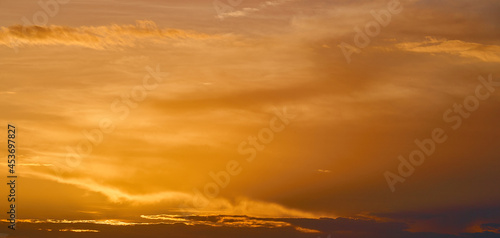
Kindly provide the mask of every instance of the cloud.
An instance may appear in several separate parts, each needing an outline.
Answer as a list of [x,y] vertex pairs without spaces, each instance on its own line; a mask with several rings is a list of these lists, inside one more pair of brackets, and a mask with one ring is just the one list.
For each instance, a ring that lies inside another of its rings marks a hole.
[[104,185],[96,182],[89,178],[89,179],[61,178],[53,175],[33,172],[31,173],[27,173],[26,175],[30,176],[44,179],[57,182],[59,183],[73,185],[79,188],[98,193],[100,193],[107,197],[110,201],[115,203],[124,202],[133,202],[141,204],[157,203],[163,200],[176,200],[181,201],[181,200],[190,198],[190,195],[186,193],[169,191],[160,192],[147,194],[131,194],[114,187]]
[[[236,216],[223,215],[203,216],[184,216],[176,215],[161,214],[157,215],[141,215],[140,218],[148,220],[147,222],[114,220],[81,220],[39,219],[19,219],[16,221],[23,223],[30,223],[41,224],[45,223],[52,224],[90,224],[114,226],[130,226],[143,225],[166,224],[182,224],[192,226],[201,226],[221,227],[244,228],[278,228],[291,227],[303,233],[320,233],[320,231],[293,225],[289,222],[281,221],[280,218],[266,218],[252,217],[244,215]],[[2,222],[7,222],[7,220],[3,218]],[[84,231],[89,229],[78,229]]]
[[[22,223],[29,223],[38,224],[42,223],[63,224],[96,224],[100,225],[119,226],[124,226],[145,225],[151,224],[153,223],[141,222],[136,222],[117,220],[110,219],[104,220],[83,220],[53,219],[18,219],[15,221]],[[0,221],[5,222],[8,220],[4,219],[0,220]]]
[[[54,166],[53,164],[43,163],[18,163],[15,165],[19,166],[34,167],[49,167]],[[6,163],[0,163],[0,165],[5,166],[9,165]]]
[[0,92],[0,94],[16,94],[16,92],[7,91],[4,91]]
[[217,16],[221,19],[223,19],[227,17],[243,17],[248,15],[252,13],[258,12],[265,9],[269,7],[276,7],[283,4],[293,1],[295,0],[276,0],[274,1],[267,1],[263,3],[259,4],[259,6],[255,8],[244,8],[241,10],[231,11],[222,13]]
[[188,225],[207,225],[217,227],[258,227],[275,228],[280,227],[293,226],[287,222],[264,219],[254,217],[242,216],[182,216],[163,214],[159,215],[141,215],[141,219],[142,218],[150,220],[155,220],[164,222],[164,224],[169,224],[182,223]]
[[488,223],[486,224],[482,224],[481,227],[484,231],[492,232],[496,233],[500,233],[500,224],[498,223]]
[[[265,217],[320,217],[320,215],[295,209],[288,208],[278,204],[268,202],[254,201],[244,198],[240,199],[235,202],[230,202],[224,198],[208,199],[199,197],[193,193],[189,193],[174,191],[166,191],[138,194],[132,194],[115,187],[100,184],[89,178],[85,179],[67,178],[63,178],[48,174],[33,172],[25,173],[26,176],[36,177],[64,184],[73,185],[79,188],[89,191],[99,193],[105,196],[113,203],[129,203],[135,205],[162,204],[167,204],[172,207],[178,207],[181,214],[211,214],[216,210],[218,214],[247,215]],[[201,201],[201,205],[197,205]]]
[[203,40],[213,38],[218,38],[223,36],[211,35],[200,33],[176,29],[163,29],[158,27],[154,21],[137,21],[135,25],[125,25],[89,26],[73,27],[52,25],[48,26],[29,26],[17,25],[0,28],[0,44],[12,48],[28,46],[57,45],[80,46],[100,50],[111,48],[117,49],[120,47],[128,47],[137,46],[140,41],[148,40],[152,42],[160,43],[164,43],[168,40]]
[[[407,226],[403,223],[395,222],[376,222],[372,220],[365,220],[350,218],[324,219],[306,219],[260,218],[245,216],[206,216],[176,217],[168,215],[144,215],[139,218],[128,220],[70,220],[48,219],[18,219],[23,228],[15,233],[21,237],[53,237],[59,232],[91,232],[96,233],[94,237],[107,237],[111,234],[121,237],[137,237],[137,233],[144,237],[157,237],[161,235],[172,237],[232,237],[236,236],[245,238],[249,237],[276,238],[305,237],[310,238],[325,237],[348,238],[375,237],[402,238],[464,238],[487,237],[498,237],[497,233],[489,232],[463,233],[454,235],[430,232],[411,232],[406,230]],[[5,218],[1,222],[8,222]],[[68,235],[64,237],[77,237]]]
[[390,221],[397,221],[409,224],[409,231],[420,231],[449,233],[451,234],[461,232],[498,232],[499,224],[500,219],[496,216],[500,211],[500,207],[498,206],[477,206],[466,208],[443,209],[428,211],[421,210],[410,212],[403,212],[387,213],[371,214],[376,217]]
[[427,53],[434,54],[443,53],[455,55],[466,58],[475,58],[485,62],[493,62],[497,63],[500,62],[500,46],[496,45],[485,45],[477,43],[461,41],[462,40],[454,40],[438,39],[428,36],[425,41],[417,42],[408,42],[396,44],[396,47],[402,50],[406,51],[422,53]]
[[330,173],[331,171],[330,170],[318,169],[317,171],[321,173]]
[[70,232],[85,233],[89,233],[88,232],[92,233],[101,232],[98,230],[82,229],[60,229],[59,231],[65,232],[69,231]]

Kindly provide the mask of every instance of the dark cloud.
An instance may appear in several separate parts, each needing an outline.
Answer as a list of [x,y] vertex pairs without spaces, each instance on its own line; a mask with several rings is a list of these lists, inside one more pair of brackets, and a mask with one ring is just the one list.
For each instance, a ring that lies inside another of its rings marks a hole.
[[[167,224],[143,224],[119,226],[79,223],[64,224],[58,223],[20,223],[17,230],[8,237],[22,238],[27,237],[83,237],[97,238],[113,236],[124,237],[157,237],[161,236],[174,237],[229,237],[238,237],[287,238],[291,237],[310,238],[324,237],[347,238],[377,237],[392,238],[469,238],[500,237],[500,234],[491,232],[475,233],[464,233],[456,235],[426,232],[408,232],[406,224],[398,222],[378,222],[371,220],[365,220],[344,218],[330,219],[326,218],[318,219],[280,219],[268,218],[259,220],[271,222],[285,222],[294,225],[290,226],[269,228],[263,227],[245,227],[217,226],[209,225],[225,216],[209,216],[207,217],[189,217],[188,220],[210,222],[205,225],[186,225],[181,223]],[[307,233],[293,227],[297,226],[322,231],[319,233]],[[237,220],[245,219],[249,220],[254,218],[243,216],[236,216]],[[489,227],[499,224],[485,224]]]

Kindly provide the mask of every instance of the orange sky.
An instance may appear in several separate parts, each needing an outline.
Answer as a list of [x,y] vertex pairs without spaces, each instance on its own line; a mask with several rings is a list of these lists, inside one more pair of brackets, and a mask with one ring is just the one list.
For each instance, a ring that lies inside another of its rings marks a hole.
[[[232,232],[250,237],[358,237],[356,232],[375,225],[361,234],[385,234],[386,225],[394,237],[420,237],[424,232],[447,233],[459,238],[466,232],[500,232],[499,161],[500,71],[500,2],[491,0],[325,1],[286,0],[264,1],[251,0],[233,1],[180,1],[138,0],[114,1],[13,1],[0,1],[0,90],[1,126],[14,123],[18,129],[18,213],[19,229],[12,233],[3,222],[0,233],[15,237],[51,237],[54,231],[68,238],[82,230],[90,237],[126,235],[126,229],[139,230],[154,223],[165,225],[144,233],[153,237],[169,230],[174,237],[201,237],[200,231],[208,237],[231,237]],[[444,143],[434,142],[434,149],[420,165],[413,164],[413,174],[404,177],[398,170],[400,156],[410,162],[411,153],[419,148],[415,142],[433,138],[436,128],[443,132]],[[386,179],[387,171],[399,179],[392,185]],[[8,174],[5,160],[0,163],[3,179]],[[5,185],[0,191],[3,197],[9,193]],[[8,204],[3,199],[0,209],[6,211]],[[0,143],[7,144],[6,136],[1,136]]]

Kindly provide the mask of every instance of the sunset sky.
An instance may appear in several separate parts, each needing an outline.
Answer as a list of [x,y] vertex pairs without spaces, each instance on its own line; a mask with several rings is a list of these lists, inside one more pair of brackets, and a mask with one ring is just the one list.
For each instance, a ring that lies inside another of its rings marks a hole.
[[[281,237],[385,237],[421,238],[500,237],[500,0],[361,0],[357,1],[337,0],[183,0],[39,0],[0,1],[0,105],[1,147],[7,148],[7,124],[16,125],[17,213],[16,231],[7,228],[8,185],[1,186],[1,237]],[[7,183],[7,149],[2,149],[0,168],[3,183]]]

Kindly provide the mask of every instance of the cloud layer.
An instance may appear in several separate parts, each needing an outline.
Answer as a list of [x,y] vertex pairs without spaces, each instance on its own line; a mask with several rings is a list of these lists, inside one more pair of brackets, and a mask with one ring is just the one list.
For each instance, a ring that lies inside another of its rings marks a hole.
[[138,46],[138,42],[150,41],[160,43],[165,43],[170,40],[181,39],[187,39],[202,40],[218,37],[199,33],[175,29],[161,29],[152,21],[137,21],[136,25],[116,25],[93,27],[94,26],[69,27],[53,25],[47,26],[30,26],[18,25],[0,28],[0,45],[12,47],[36,46],[51,45],[70,45],[86,47],[94,49],[102,50],[110,48],[129,47]]

